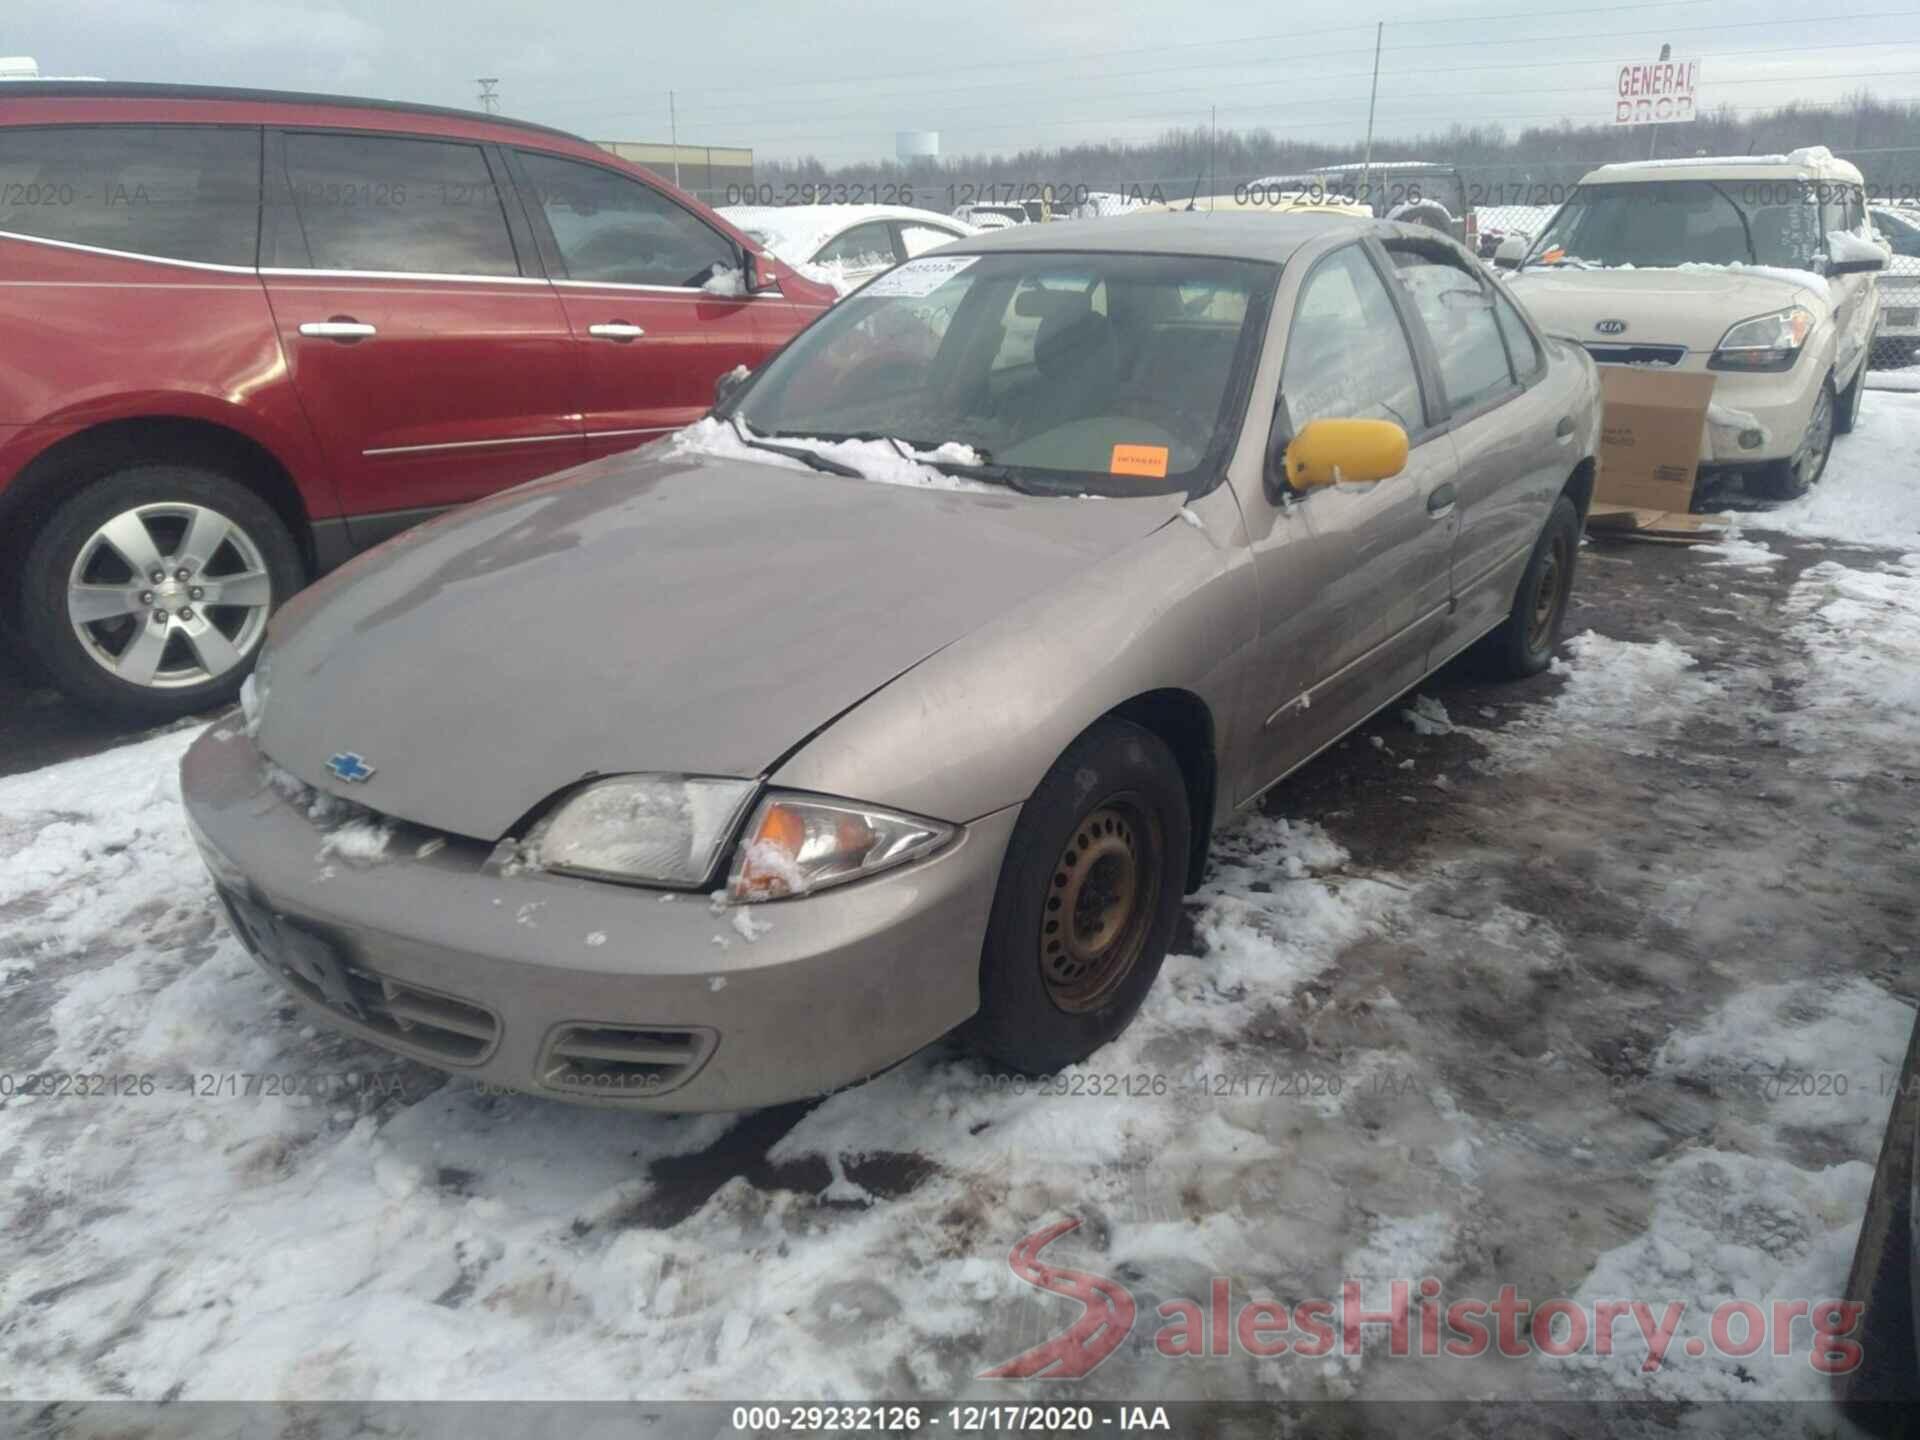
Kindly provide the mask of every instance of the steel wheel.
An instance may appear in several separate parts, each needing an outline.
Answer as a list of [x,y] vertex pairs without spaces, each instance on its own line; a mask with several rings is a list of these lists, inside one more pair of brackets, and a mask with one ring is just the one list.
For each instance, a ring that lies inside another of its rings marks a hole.
[[1528,649],[1538,651],[1549,644],[1571,582],[1573,538],[1562,531],[1553,535],[1545,553],[1534,596],[1527,637]]
[[105,671],[126,683],[154,689],[181,689],[215,680],[242,664],[258,645],[274,603],[273,584],[259,543],[228,516],[208,507],[186,502],[163,502],[128,508],[97,528],[80,546],[67,580],[66,613],[84,652]]
[[1088,816],[1076,827],[1055,864],[1039,935],[1041,977],[1050,1000],[1068,1014],[1097,1010],[1124,982],[1141,955],[1161,883],[1161,845],[1150,819],[1130,797],[1116,797]]

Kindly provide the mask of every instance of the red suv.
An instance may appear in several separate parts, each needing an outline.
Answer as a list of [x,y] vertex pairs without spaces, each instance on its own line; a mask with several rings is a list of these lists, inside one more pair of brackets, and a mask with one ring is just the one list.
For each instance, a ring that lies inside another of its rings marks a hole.
[[705,413],[722,374],[761,361],[833,302],[832,289],[806,280],[703,205],[585,141],[544,127],[458,111],[342,98],[175,86],[11,82],[0,115],[0,574],[0,611],[64,690],[168,715],[202,709],[236,692],[273,608],[312,577],[434,512],[669,432]]

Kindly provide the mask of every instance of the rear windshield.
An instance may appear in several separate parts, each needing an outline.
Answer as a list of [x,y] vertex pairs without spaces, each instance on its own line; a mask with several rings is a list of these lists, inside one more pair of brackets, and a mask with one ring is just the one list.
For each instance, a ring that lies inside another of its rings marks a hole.
[[1007,473],[1029,490],[1066,493],[1145,494],[1204,488],[1216,478],[1236,434],[1279,267],[1235,259],[1113,254],[1024,253],[925,257],[898,267],[828,312],[768,365],[726,413],[758,437],[821,440],[886,438],[924,452],[946,445],[966,448],[973,465]]

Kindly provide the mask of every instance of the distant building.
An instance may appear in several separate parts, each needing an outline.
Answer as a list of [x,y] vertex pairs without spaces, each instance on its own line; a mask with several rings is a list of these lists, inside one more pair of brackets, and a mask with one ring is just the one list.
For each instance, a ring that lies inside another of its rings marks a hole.
[[743,190],[754,182],[752,148],[626,141],[596,141],[597,146],[618,157],[652,171],[668,182],[675,182],[675,163],[677,159],[679,186],[711,204],[739,203],[753,197],[726,193],[730,186]]
[[0,81],[15,80],[57,79],[62,80],[100,80],[99,76],[46,76],[41,73],[35,59],[27,56],[0,56]]

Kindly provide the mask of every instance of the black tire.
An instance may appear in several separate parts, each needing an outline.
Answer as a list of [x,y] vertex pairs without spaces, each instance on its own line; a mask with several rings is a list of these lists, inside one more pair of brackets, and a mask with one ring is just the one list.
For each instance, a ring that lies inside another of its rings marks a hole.
[[1863,1351],[1860,1367],[1834,1379],[1834,1393],[1851,1418],[1872,1434],[1884,1437],[1920,1435],[1920,1341],[1916,1336],[1916,1299],[1912,1287],[1911,1197],[1916,1163],[1916,1129],[1920,1127],[1920,1025],[1918,1021],[1906,1056],[1843,1297],[1865,1306],[1855,1336]]
[[982,957],[980,1011],[961,1031],[970,1046],[989,1060],[1021,1074],[1046,1074],[1082,1060],[1118,1035],[1132,1021],[1161,967],[1181,909],[1191,825],[1182,773],[1168,746],[1152,733],[1129,722],[1106,718],[1088,729],[1057,760],[1024,808],[1003,863]]
[[[32,541],[22,569],[18,616],[22,637],[58,688],[73,697],[159,718],[196,713],[230,703],[256,658],[267,615],[306,582],[306,567],[286,524],[266,501],[229,477],[200,466],[162,463],[126,467],[87,485],[58,506]],[[115,544],[102,542],[103,529],[132,515],[158,558],[162,580],[143,592],[142,579]],[[112,592],[125,591],[126,611],[85,623],[70,610],[70,589],[77,577],[113,602]],[[189,534],[197,515],[225,521],[228,527],[206,557],[189,554]],[[155,665],[150,679],[136,679],[148,657]]]
[[[1834,418],[1834,434],[1843,435],[1852,433],[1856,427],[1862,403],[1868,366],[1868,360],[1863,358],[1853,381],[1839,397]],[[1874,341],[1870,338],[1866,355],[1871,357]]]
[[1809,423],[1808,430],[1792,457],[1774,462],[1756,472],[1759,490],[1773,498],[1785,500],[1803,497],[1822,478],[1831,454],[1834,435],[1838,428],[1838,400],[1830,377],[1825,381]]
[[1558,646],[1577,564],[1581,532],[1580,516],[1571,499],[1564,494],[1558,497],[1531,555],[1506,621],[1482,643],[1482,654],[1494,675],[1517,679],[1540,673],[1548,667]]

